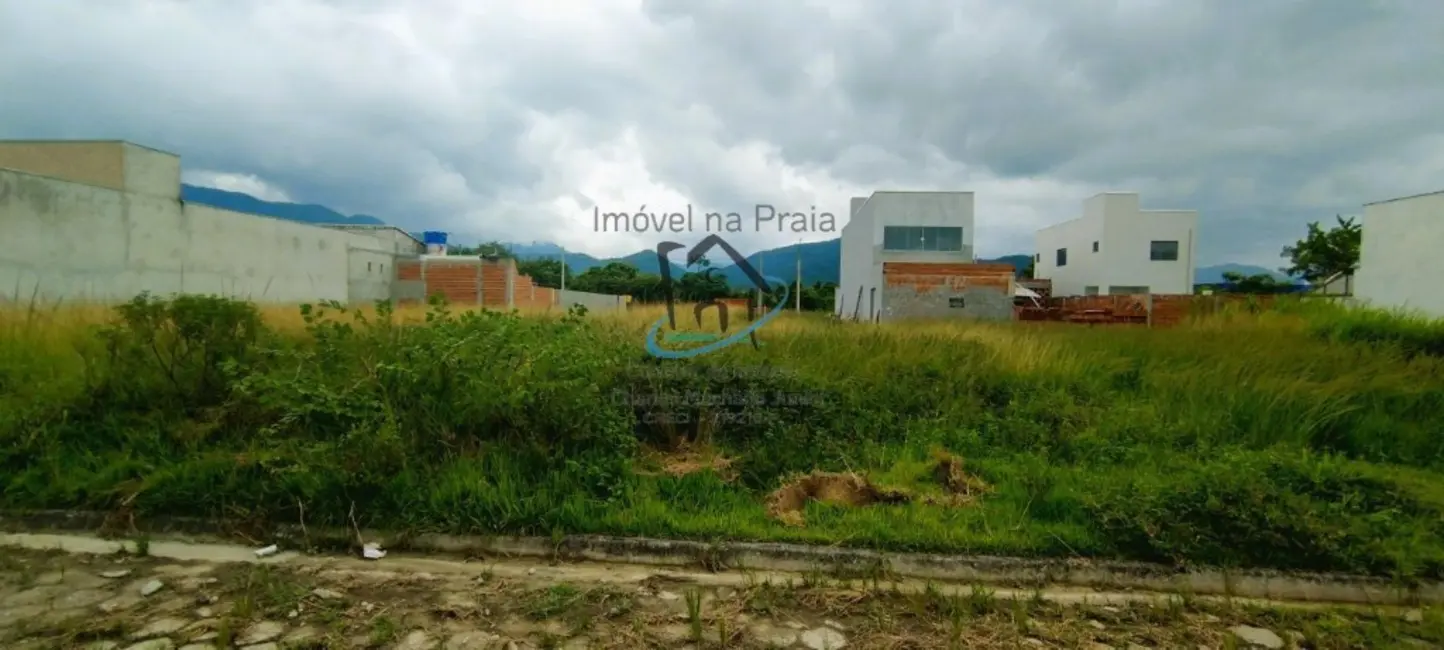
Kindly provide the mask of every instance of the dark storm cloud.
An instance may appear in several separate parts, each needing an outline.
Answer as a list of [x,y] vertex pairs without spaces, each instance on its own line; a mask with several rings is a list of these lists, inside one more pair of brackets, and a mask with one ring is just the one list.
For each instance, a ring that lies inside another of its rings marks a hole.
[[[411,229],[438,227],[486,238],[548,239],[612,254],[650,245],[646,237],[599,238],[585,232],[590,206],[686,204],[731,210],[765,201],[843,211],[848,196],[883,188],[977,190],[981,249],[996,254],[1028,249],[1035,228],[1076,215],[1087,193],[1108,189],[1141,191],[1145,207],[1198,208],[1203,222],[1202,258],[1273,263],[1279,247],[1302,232],[1302,222],[1357,211],[1362,202],[1438,189],[1444,180],[1444,3],[1417,1],[996,0],[831,1],[673,0],[512,3],[267,0],[263,2],[0,2],[0,137],[122,137],[184,154],[186,169],[260,178],[297,200],[379,215]],[[779,245],[784,241],[746,235],[739,246]]]

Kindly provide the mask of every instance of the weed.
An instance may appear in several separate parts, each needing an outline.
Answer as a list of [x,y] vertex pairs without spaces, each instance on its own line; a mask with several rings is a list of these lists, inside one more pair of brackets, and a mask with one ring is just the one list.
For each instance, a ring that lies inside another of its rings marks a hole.
[[[1436,424],[1444,406],[1441,325],[1408,317],[1279,300],[1273,309],[1222,313],[1171,329],[1082,328],[1065,325],[932,323],[832,326],[822,317],[789,314],[770,323],[764,349],[739,346],[690,360],[659,360],[644,355],[639,341],[658,310],[539,317],[432,305],[419,310],[318,305],[279,311],[221,298],[142,296],[118,308],[0,311],[0,509],[64,508],[241,519],[256,524],[299,521],[329,527],[364,527],[468,533],[607,534],[836,544],[924,552],[1106,557],[1218,566],[1361,572],[1413,582],[1444,577],[1444,442]],[[791,476],[848,473],[918,498],[854,500],[803,499],[795,527],[769,519],[765,500]],[[729,462],[682,473],[638,471],[643,447],[707,446]],[[941,479],[935,470],[940,450],[960,461]],[[698,558],[708,567],[723,565],[720,549]]]

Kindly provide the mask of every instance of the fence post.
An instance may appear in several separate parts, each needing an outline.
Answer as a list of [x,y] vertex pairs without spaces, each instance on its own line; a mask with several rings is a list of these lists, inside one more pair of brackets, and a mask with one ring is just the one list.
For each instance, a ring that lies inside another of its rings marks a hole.
[[1145,303],[1147,316],[1146,317],[1147,327],[1152,329],[1153,325],[1154,303],[1153,294],[1151,293],[1146,294]]

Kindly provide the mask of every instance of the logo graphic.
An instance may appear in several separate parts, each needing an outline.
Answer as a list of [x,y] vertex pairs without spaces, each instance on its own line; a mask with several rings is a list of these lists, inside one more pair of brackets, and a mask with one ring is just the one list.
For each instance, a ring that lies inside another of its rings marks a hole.
[[[760,348],[755,332],[778,315],[785,307],[789,293],[787,283],[758,273],[738,251],[715,234],[707,237],[687,252],[687,266],[696,265],[713,247],[720,247],[734,262],[756,289],[767,292],[770,288],[770,282],[783,285],[783,295],[775,307],[736,333],[728,335],[729,323],[728,305],[715,299],[698,304],[693,309],[695,321],[700,328],[702,321],[702,313],[708,308],[717,307],[722,334],[698,333],[675,335],[671,340],[710,341],[705,345],[690,349],[670,350],[662,348],[658,343],[658,335],[664,325],[669,325],[676,332],[675,291],[668,254],[685,246],[675,242],[661,242],[656,249],[666,297],[667,315],[654,322],[646,333],[646,349],[652,355],[660,358],[679,359],[693,357],[717,351],[747,339],[751,341],[754,348]],[[756,307],[749,301],[748,318],[753,319]]]

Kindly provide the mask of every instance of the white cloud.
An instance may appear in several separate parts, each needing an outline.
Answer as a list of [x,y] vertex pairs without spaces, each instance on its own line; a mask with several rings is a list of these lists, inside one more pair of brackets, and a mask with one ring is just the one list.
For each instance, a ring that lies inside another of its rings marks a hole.
[[276,202],[295,202],[293,198],[284,190],[252,174],[231,173],[202,170],[184,170],[182,176],[183,182],[192,185],[242,193],[267,201]]
[[[1145,206],[1200,209],[1202,260],[1275,263],[1278,249],[1311,221],[1356,212],[1364,201],[1441,189],[1438,140],[1444,133],[1444,3],[1327,0],[1308,2],[969,0],[763,2],[759,0],[535,0],[528,2],[357,0],[113,0],[0,1],[0,137],[123,138],[181,153],[187,177],[272,199],[279,196],[379,216],[410,230],[444,229],[464,238],[548,240],[603,256],[652,247],[657,237],[593,233],[590,206],[748,210],[758,203],[845,213],[848,197],[882,189],[952,189],[976,191],[981,254],[1030,252],[1034,228],[1073,216],[1091,192],[1141,190]],[[730,237],[743,249],[790,244],[795,235],[751,232]]]

